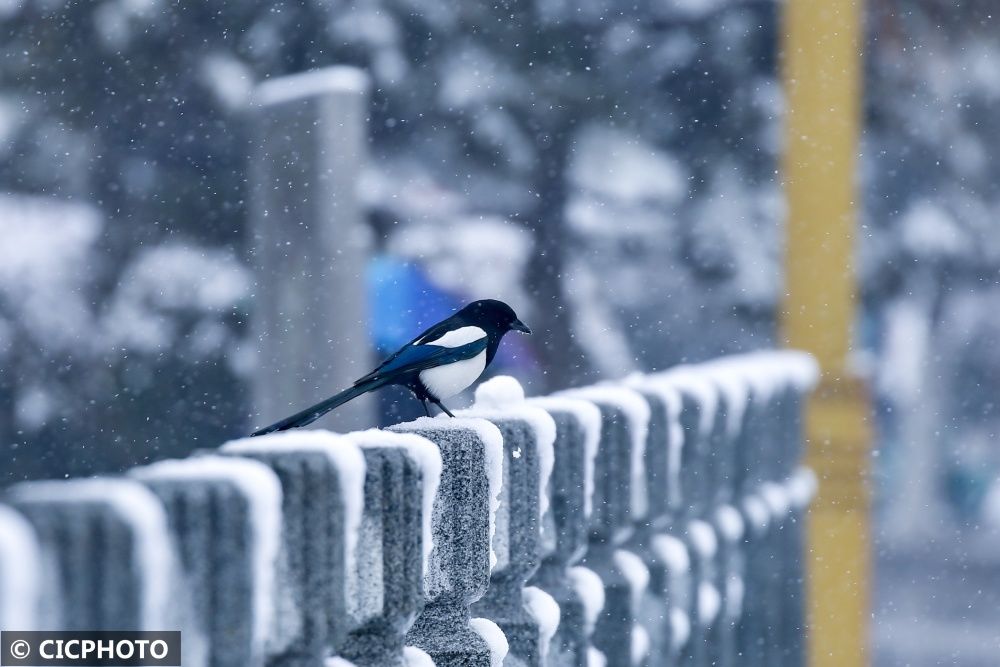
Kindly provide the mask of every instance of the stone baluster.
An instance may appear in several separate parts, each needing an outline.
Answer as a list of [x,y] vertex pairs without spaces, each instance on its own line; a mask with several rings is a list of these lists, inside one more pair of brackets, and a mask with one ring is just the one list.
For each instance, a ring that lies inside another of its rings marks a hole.
[[[38,538],[41,560],[33,564],[22,562],[21,567],[46,565],[47,575],[55,578],[58,591],[58,611],[55,618],[41,619],[48,628],[62,630],[153,630],[178,629],[183,619],[178,615],[185,610],[183,591],[179,592],[175,559],[176,551],[168,529],[164,510],[157,498],[141,485],[129,480],[109,478],[28,482],[14,486],[9,492],[10,502],[30,522]],[[195,652],[189,652],[190,664],[204,664]]]
[[648,403],[635,391],[622,387],[601,385],[560,392],[556,395],[587,400],[597,405],[602,417],[600,451],[595,470],[595,488],[588,549],[582,564],[596,573],[604,583],[604,605],[593,635],[593,644],[605,657],[609,665],[625,665],[642,664],[648,652],[649,636],[637,621],[641,596],[650,575],[639,557],[623,548],[633,533],[636,522],[644,520],[648,513],[648,501],[644,468],[646,439],[650,414]]
[[471,619],[470,607],[484,595],[489,582],[491,563],[496,557],[492,552],[491,538],[496,529],[495,518],[501,491],[504,458],[502,437],[498,428],[486,420],[463,418],[421,419],[393,426],[389,431],[421,435],[438,446],[443,464],[441,482],[431,525],[434,546],[424,580],[425,603],[406,639],[408,643],[425,651],[439,667],[487,667],[502,663],[505,653],[502,631],[483,619]]
[[406,635],[423,607],[425,563],[429,565],[432,546],[431,525],[434,500],[437,493],[442,464],[438,449],[430,442],[416,435],[377,430],[368,430],[343,436],[360,446],[365,459],[364,505],[355,562],[354,583],[348,613],[350,629],[338,647],[338,653],[359,667],[405,667],[407,661],[404,649]]
[[551,595],[560,608],[560,623],[549,649],[547,667],[587,667],[591,636],[604,599],[603,583],[595,573],[577,564],[586,552],[594,491],[594,468],[601,435],[601,412],[594,404],[584,400],[561,397],[540,397],[528,399],[528,404],[545,410],[553,418],[556,428],[553,472],[549,483],[550,509],[545,518],[544,533],[555,537],[554,549],[544,557],[531,583]]
[[268,664],[293,666],[319,665],[334,647],[341,644],[348,629],[345,620],[348,608],[348,573],[353,572],[364,501],[365,459],[360,449],[347,438],[324,431],[298,430],[230,442],[220,449],[220,454],[254,459],[266,465],[277,475],[282,487],[282,538],[287,557],[278,573],[278,586],[288,591],[291,607],[281,612],[287,617],[296,621],[285,625],[297,631],[284,652],[269,657]]
[[41,630],[46,618],[51,625],[53,617],[59,612],[51,604],[52,590],[47,596],[43,570],[45,562],[36,532],[22,515],[9,507],[0,505],[0,628],[11,630]]
[[559,608],[547,593],[537,588],[525,588],[526,583],[535,573],[543,557],[555,548],[556,537],[552,531],[542,533],[542,525],[550,506],[548,487],[554,460],[553,445],[557,432],[552,417],[543,409],[526,405],[522,388],[515,379],[505,376],[491,379],[477,388],[475,405],[472,409],[461,411],[460,416],[484,418],[494,424],[501,432],[504,448],[504,477],[496,531],[492,543],[499,559],[491,573],[490,584],[484,597],[473,606],[473,613],[492,620],[503,630],[509,645],[509,653],[505,661],[507,667],[536,667],[544,663],[549,643],[559,623]]
[[159,498],[166,510],[167,521],[178,548],[183,576],[190,590],[195,632],[184,634],[183,643],[204,642],[209,667],[256,667],[265,664],[268,655],[281,654],[287,646],[282,643],[293,636],[278,614],[291,606],[282,597],[288,592],[276,586],[277,573],[282,566],[282,490],[277,476],[266,465],[247,459],[208,455],[181,460],[167,460],[132,470],[129,475],[147,486]]

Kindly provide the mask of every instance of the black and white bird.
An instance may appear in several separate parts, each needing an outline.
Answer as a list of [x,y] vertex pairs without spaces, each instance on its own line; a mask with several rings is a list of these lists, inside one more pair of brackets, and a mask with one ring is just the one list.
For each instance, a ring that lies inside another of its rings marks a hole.
[[455,416],[443,405],[442,400],[458,394],[473,384],[493,360],[503,336],[511,330],[531,334],[530,330],[517,316],[511,307],[502,301],[487,299],[470,303],[450,317],[426,330],[379,365],[375,370],[356,381],[353,386],[317,404],[267,427],[254,431],[254,436],[306,426],[333,409],[363,394],[388,385],[398,385],[408,388],[422,403],[429,416],[428,400],[450,416]]

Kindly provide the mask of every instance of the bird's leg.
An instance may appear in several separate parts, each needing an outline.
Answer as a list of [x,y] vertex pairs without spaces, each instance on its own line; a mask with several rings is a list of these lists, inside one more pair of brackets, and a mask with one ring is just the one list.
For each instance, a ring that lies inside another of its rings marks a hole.
[[455,415],[451,413],[445,405],[439,400],[431,396],[430,400],[446,414],[453,419]]
[[430,417],[431,416],[427,402],[427,400],[421,397],[420,400],[424,409],[426,416]]

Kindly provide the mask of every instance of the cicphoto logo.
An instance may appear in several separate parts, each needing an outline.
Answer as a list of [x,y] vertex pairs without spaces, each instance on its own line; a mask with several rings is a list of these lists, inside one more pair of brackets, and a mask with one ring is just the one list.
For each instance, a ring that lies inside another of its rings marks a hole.
[[177,631],[147,632],[81,632],[1,631],[0,636],[0,665],[46,667],[70,666],[105,667],[181,667],[181,633]]

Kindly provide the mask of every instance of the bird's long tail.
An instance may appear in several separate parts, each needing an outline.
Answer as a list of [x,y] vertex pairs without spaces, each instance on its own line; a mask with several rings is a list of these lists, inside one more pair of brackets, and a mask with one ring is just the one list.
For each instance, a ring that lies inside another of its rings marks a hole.
[[379,380],[370,380],[370,381],[357,384],[333,396],[302,411],[252,433],[251,437],[258,436],[305,426],[315,421],[328,412],[353,399],[363,394],[378,388],[385,383]]

